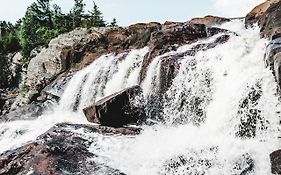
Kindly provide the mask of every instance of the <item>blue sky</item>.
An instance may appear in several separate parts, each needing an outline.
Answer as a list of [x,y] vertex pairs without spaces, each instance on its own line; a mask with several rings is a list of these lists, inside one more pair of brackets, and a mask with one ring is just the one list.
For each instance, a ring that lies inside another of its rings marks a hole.
[[[257,4],[264,0],[95,0],[104,16],[105,20],[109,21],[116,16],[119,25],[127,25],[139,22],[146,22],[153,21],[162,22],[171,20],[176,21],[186,21],[193,17],[203,16],[211,14],[211,15],[215,15],[231,17],[243,16]],[[26,7],[36,0],[2,0],[0,8],[0,20],[8,20],[13,22],[22,17],[23,17]],[[62,7],[64,11],[68,11],[73,5],[73,0],[52,0]],[[92,0],[84,0],[87,5],[87,9],[92,8]]]

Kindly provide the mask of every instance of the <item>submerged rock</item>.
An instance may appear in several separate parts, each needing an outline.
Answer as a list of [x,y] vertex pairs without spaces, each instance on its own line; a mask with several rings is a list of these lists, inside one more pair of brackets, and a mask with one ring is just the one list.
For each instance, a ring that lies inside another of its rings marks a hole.
[[[87,175],[98,174],[125,175],[123,173],[104,164],[105,163],[100,163],[94,160],[97,156],[93,151],[89,151],[89,146],[95,142],[94,138],[88,138],[85,134],[95,132],[103,134],[133,134],[139,132],[135,129],[131,129],[131,133],[122,131],[115,128],[97,126],[87,125],[76,125],[63,123],[55,126],[44,134],[38,137],[36,141],[33,142],[16,149],[0,154],[0,174],[6,175],[19,174],[36,174],[53,175],[82,174]],[[83,130],[84,135],[79,132],[75,132],[78,130]]]
[[105,126],[120,127],[129,124],[135,124],[145,119],[145,113],[144,108],[142,102],[142,90],[139,86],[135,86],[115,93],[102,99],[101,100],[86,108],[83,111],[89,122],[100,124]]

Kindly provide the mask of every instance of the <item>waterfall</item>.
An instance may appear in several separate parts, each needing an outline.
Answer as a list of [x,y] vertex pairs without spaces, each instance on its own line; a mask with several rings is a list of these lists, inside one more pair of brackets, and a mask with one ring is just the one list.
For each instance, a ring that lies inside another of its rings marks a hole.
[[[164,120],[152,126],[144,125],[142,133],[137,136],[105,136],[98,133],[92,133],[86,136],[96,138],[89,150],[97,156],[95,161],[104,163],[129,175],[187,175],[199,175],[254,174],[261,175],[270,174],[270,165],[269,154],[279,148],[280,126],[280,103],[277,92],[277,86],[271,71],[265,67],[263,62],[264,52],[267,41],[259,38],[259,29],[245,29],[243,23],[238,20],[218,26],[232,31],[237,34],[231,34],[228,42],[207,50],[200,51],[193,56],[183,56],[179,61],[180,66],[176,76],[173,80],[171,85],[163,96],[161,105],[163,109],[160,114]],[[138,84],[143,59],[149,50],[145,47],[116,55],[112,54],[103,55],[81,71],[76,72],[68,84],[58,105],[34,121],[17,121],[0,124],[0,152],[17,147],[35,138],[46,131],[55,124],[60,122],[87,123],[81,111],[86,106],[104,97],[124,88]],[[150,108],[151,96],[157,96],[157,88],[159,88],[161,61],[166,56],[183,53],[191,49],[198,44],[213,42],[222,34],[218,34],[205,40],[200,40],[192,44],[188,44],[180,47],[175,51],[160,55],[153,59],[147,69],[145,77],[141,84],[147,104],[146,108]]]

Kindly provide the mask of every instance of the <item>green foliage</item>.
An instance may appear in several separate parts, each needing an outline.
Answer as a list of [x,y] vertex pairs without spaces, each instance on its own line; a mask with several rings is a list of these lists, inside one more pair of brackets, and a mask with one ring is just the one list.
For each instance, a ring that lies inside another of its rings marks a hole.
[[74,6],[70,13],[71,20],[72,24],[72,29],[75,29],[77,27],[81,27],[82,22],[83,20],[83,16],[85,4],[84,5],[83,0],[74,0]]
[[[21,48],[24,59],[21,61],[24,63],[28,63],[28,59],[31,51],[35,48],[39,46],[47,46],[51,39],[52,39],[63,33],[68,32],[78,27],[102,27],[106,26],[106,22],[104,20],[101,12],[95,2],[92,10],[87,14],[85,14],[84,9],[85,5],[83,0],[74,0],[74,5],[71,11],[67,14],[62,13],[61,8],[55,4],[51,4],[51,0],[38,0],[27,8],[24,18],[20,20],[14,25],[11,24],[4,21],[0,23],[0,54],[2,54],[19,51]],[[112,26],[116,26],[116,19],[114,18],[112,22],[107,25]]]
[[117,26],[117,22],[116,18],[113,18],[112,22],[109,24],[109,27],[116,27]]
[[11,84],[12,80],[12,76],[11,71],[10,71],[7,57],[3,56],[5,55],[0,55],[0,88],[6,88]]
[[92,10],[88,12],[90,13],[89,14],[86,21],[87,27],[105,27],[106,25],[105,20],[104,22],[102,14],[101,12],[95,2],[94,1],[94,6]]

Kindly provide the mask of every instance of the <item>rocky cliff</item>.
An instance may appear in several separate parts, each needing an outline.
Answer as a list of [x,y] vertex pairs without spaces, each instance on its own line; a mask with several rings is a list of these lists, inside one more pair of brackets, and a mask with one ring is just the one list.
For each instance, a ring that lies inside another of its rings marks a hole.
[[[91,140],[87,137],[87,133],[97,133],[105,135],[137,135],[140,131],[139,118],[148,125],[152,124],[144,118],[152,114],[154,117],[162,113],[163,106],[156,106],[163,101],[164,95],[172,84],[172,81],[178,73],[181,62],[186,56],[193,56],[200,52],[214,48],[221,44],[228,42],[230,35],[240,35],[217,26],[230,21],[233,19],[210,16],[202,18],[195,18],[186,22],[166,22],[162,24],[153,22],[145,24],[135,24],[127,27],[99,28],[92,28],[88,29],[80,28],[68,33],[61,35],[57,38],[52,40],[47,48],[42,48],[39,53],[34,54],[29,64],[21,86],[27,89],[19,94],[3,92],[0,97],[1,122],[20,120],[33,120],[39,117],[45,110],[58,103],[61,98],[67,84],[75,73],[91,64],[103,55],[108,54],[118,55],[122,54],[126,55],[133,49],[140,49],[147,46],[148,50],[141,63],[138,84],[143,83],[148,71],[149,66],[161,55],[160,74],[159,85],[155,96],[149,97],[157,110],[145,113],[143,107],[138,112],[139,108],[129,107],[135,96],[131,93],[132,89],[137,88],[140,92],[139,87],[134,87],[118,92],[95,103],[84,111],[89,121],[101,125],[78,125],[63,123],[55,126],[32,142],[19,148],[5,152],[0,155],[0,174],[26,174],[31,171],[35,174],[86,174],[93,174],[105,171],[111,174],[125,174],[119,170],[102,163],[93,161],[96,155],[88,151],[89,147],[97,140]],[[266,66],[272,70],[280,89],[281,85],[281,11],[281,3],[277,0],[269,0],[254,8],[245,18],[245,27],[252,27],[257,24],[260,28],[260,36],[269,40],[264,58]],[[270,154],[272,165],[272,173],[280,173],[280,150]],[[253,161],[250,157],[250,161],[240,174],[246,174],[253,170]],[[183,45],[190,45],[190,49],[180,52],[176,50]],[[214,40],[205,43],[199,42],[204,39],[208,39],[217,36]],[[75,133],[70,128],[85,130],[83,135],[79,132]],[[198,98],[194,102],[194,106],[201,104],[203,100]],[[250,98],[256,99],[259,93],[253,95],[249,94]],[[241,105],[245,107],[249,103],[246,99]],[[200,111],[196,111],[201,118],[204,114]],[[242,137],[247,134],[239,133],[237,137]],[[127,126],[134,123],[137,127]],[[245,122],[246,128],[250,124]],[[113,119],[113,115],[119,115]],[[135,115],[139,117],[129,118]],[[106,56],[101,59],[108,59]],[[121,108],[117,107],[122,104]]]

